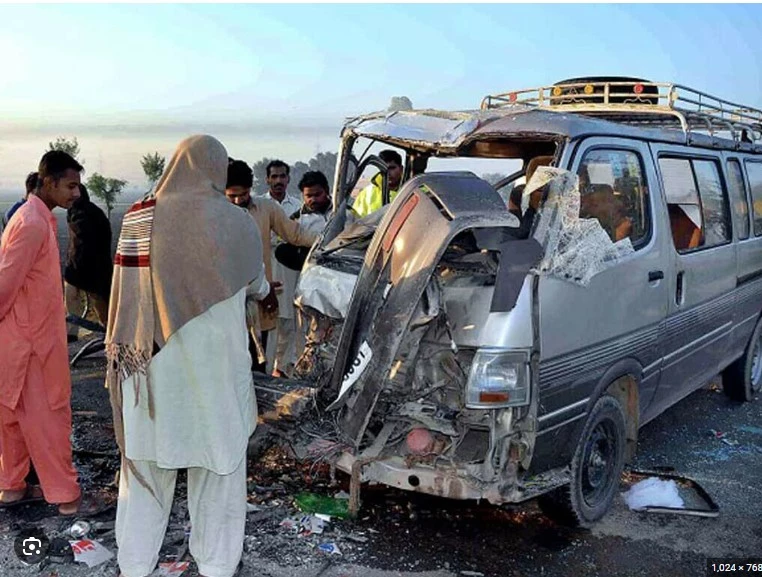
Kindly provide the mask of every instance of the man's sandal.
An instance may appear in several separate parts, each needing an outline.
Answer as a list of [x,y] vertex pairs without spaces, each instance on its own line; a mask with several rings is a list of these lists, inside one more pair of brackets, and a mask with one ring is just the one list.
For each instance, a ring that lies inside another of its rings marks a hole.
[[0,501],[0,509],[10,508],[23,505],[35,503],[44,502],[44,499],[42,491],[40,487],[36,485],[27,484],[24,493],[21,498],[13,501]]
[[61,505],[59,505],[59,516],[64,517],[91,517],[99,515],[114,508],[116,504],[115,500],[110,502],[103,499],[92,494],[84,494],[81,498],[77,510],[70,513],[63,513],[61,510]]

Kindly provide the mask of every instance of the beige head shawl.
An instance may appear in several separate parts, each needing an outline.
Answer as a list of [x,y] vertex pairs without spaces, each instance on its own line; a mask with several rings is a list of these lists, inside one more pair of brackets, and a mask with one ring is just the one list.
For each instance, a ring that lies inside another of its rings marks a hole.
[[[106,340],[108,361],[107,384],[110,388],[117,442],[124,453],[121,384],[130,375],[146,379],[155,344],[161,348],[178,329],[216,304],[231,297],[255,278],[262,265],[262,257],[256,225],[246,212],[228,202],[224,195],[227,172],[228,156],[224,146],[210,135],[189,137],[180,143],[157,187],[155,195],[135,204],[125,217],[116,255]],[[151,388],[163,386],[161,382],[149,383],[148,391],[149,415],[153,418]]]

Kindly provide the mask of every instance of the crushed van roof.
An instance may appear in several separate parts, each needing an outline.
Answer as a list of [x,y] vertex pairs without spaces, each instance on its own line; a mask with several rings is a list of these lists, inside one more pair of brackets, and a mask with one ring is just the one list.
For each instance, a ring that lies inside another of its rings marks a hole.
[[[379,112],[353,118],[346,123],[343,134],[377,139],[404,147],[425,150],[436,149],[440,152],[454,152],[462,145],[472,140],[488,139],[503,135],[512,135],[541,138],[562,138],[575,139],[586,136],[618,136],[680,144],[686,144],[686,135],[682,130],[646,128],[595,118],[579,113],[563,113],[521,105],[494,110],[455,111],[422,110],[387,112]],[[762,152],[762,148],[747,144],[701,134],[692,134],[691,146],[745,150],[749,152]]]

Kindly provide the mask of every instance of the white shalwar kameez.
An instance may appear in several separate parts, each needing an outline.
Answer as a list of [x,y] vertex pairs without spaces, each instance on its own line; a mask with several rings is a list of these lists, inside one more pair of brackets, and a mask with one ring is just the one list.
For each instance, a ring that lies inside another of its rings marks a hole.
[[188,506],[192,525],[189,549],[198,566],[199,573],[207,577],[229,577],[234,574],[241,559],[246,515],[246,452],[248,440],[256,425],[257,409],[251,374],[244,311],[246,292],[246,287],[232,297],[213,306],[181,327],[152,359],[148,367],[154,406],[154,419],[149,418],[146,382],[139,382],[137,398],[134,377],[126,379],[123,385],[123,402],[125,453],[154,493],[156,498],[123,465],[120,483],[116,530],[119,565],[124,577],[144,577],[155,569],[172,506],[177,469],[188,468]]

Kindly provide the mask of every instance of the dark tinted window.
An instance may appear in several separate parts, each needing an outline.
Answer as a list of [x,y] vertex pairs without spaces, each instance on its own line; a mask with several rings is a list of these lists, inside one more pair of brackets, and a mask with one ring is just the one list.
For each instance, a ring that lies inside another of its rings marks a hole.
[[739,239],[745,239],[749,237],[749,211],[742,170],[739,161],[733,159],[728,161],[727,166],[728,186],[731,204],[734,216],[734,222],[737,232],[736,237]]

